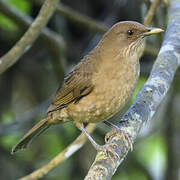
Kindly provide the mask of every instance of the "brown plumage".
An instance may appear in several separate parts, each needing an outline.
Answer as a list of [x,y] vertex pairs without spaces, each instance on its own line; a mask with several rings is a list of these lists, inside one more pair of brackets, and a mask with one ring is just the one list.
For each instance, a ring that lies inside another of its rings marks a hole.
[[[53,101],[48,110],[46,118],[42,120],[28,132],[12,150],[13,153],[26,147],[33,137],[39,135],[51,125],[74,120],[76,126],[88,136],[83,127],[83,123],[97,123],[106,120],[119,111],[127,102],[131,96],[136,86],[139,75],[139,60],[137,52],[137,49],[141,44],[142,39],[146,36],[164,31],[157,28],[148,28],[139,23],[131,21],[125,21],[116,24],[106,33],[95,48],[86,56],[83,59],[65,79],[63,85],[58,91]],[[94,143],[90,137],[88,137],[95,147],[99,147]]]

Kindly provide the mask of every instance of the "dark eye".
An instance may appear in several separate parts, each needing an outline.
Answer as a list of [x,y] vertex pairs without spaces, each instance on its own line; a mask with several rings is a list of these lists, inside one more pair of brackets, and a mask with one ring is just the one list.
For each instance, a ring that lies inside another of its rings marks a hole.
[[133,35],[134,34],[133,30],[128,30],[127,33],[129,35]]

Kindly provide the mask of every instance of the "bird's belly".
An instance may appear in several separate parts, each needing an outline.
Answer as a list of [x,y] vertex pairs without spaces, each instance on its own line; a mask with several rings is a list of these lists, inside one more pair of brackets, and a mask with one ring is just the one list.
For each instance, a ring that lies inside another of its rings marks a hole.
[[132,76],[122,78],[122,74],[120,79],[119,76],[116,76],[111,79],[104,79],[104,81],[98,83],[90,94],[81,99],[77,104],[70,104],[67,109],[68,111],[69,116],[75,121],[80,122],[95,123],[106,120],[122,109],[122,108],[127,102],[131,96],[133,92],[136,85],[138,78],[138,74],[133,72]]

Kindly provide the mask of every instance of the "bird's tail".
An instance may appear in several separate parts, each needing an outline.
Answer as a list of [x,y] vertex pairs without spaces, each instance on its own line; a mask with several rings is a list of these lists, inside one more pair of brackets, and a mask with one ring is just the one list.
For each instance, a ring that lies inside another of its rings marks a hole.
[[44,119],[43,119],[38,123],[24,135],[24,136],[15,147],[13,147],[11,154],[12,152],[12,154],[22,149],[25,149],[34,137],[38,136],[42,133],[48,128],[51,126],[48,123],[48,119],[46,118]]

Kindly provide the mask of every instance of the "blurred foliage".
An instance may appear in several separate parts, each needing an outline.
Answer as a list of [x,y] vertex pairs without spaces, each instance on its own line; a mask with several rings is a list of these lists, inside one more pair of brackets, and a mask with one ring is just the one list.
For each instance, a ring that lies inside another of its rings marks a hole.
[[7,3],[11,6],[16,8],[21,12],[25,13],[26,14],[30,14],[32,12],[32,8],[31,3],[29,0],[19,0],[21,1],[15,0],[6,0]]
[[[51,128],[41,136],[37,138],[26,151],[22,151],[12,156],[10,154],[11,149],[29,128],[38,121],[45,115],[46,110],[52,99],[53,95],[61,82],[57,82],[57,78],[55,72],[55,66],[52,60],[54,56],[48,48],[46,41],[38,39],[30,50],[23,56],[19,62],[2,75],[0,77],[0,98],[1,100],[0,107],[0,164],[4,164],[0,168],[1,179],[13,180],[23,176],[29,173],[45,164],[61,151],[77,137],[80,132],[75,128],[73,122],[71,122]],[[141,138],[135,145],[133,154],[131,152],[113,177],[113,180],[153,180],[161,180],[165,179],[166,164],[168,163],[169,151],[166,140],[166,133],[163,128],[165,126],[159,127],[158,133],[151,134],[147,137]],[[61,2],[81,13],[103,22],[109,26],[120,20],[134,20],[142,22],[145,13],[149,5],[140,0],[126,0],[122,1],[116,0],[112,1],[106,0],[91,1],[87,0],[78,0],[74,1],[68,0],[62,0]],[[69,21],[62,16],[55,14],[47,26],[53,31],[61,33],[67,44],[68,50],[66,56],[67,72],[80,60],[83,54],[89,52],[95,45],[102,35],[98,33],[93,32],[86,27],[74,22]],[[88,142],[82,149],[42,179],[53,180],[57,180],[61,179],[68,180],[76,180],[83,179],[87,172],[95,156],[95,151]],[[10,31],[20,31],[21,27],[17,26],[16,22],[0,13],[0,45],[1,43],[0,54],[2,55],[12,47],[11,41],[18,40],[20,37],[13,33],[10,37]],[[20,11],[35,18],[40,7],[29,0],[5,0],[9,5],[16,8]],[[147,79],[155,57],[144,55],[141,61],[141,77],[131,101],[132,102],[136,95]],[[156,16],[154,23],[159,28],[166,20],[166,13],[161,6],[158,10],[162,16]],[[160,40],[155,36],[149,44],[156,44],[156,47],[160,46]],[[98,136],[102,135],[98,129],[94,132]],[[168,112],[172,106],[168,106],[168,110],[164,110],[163,113]],[[147,134],[153,132],[149,127]],[[176,110],[180,105],[176,101]],[[176,97],[180,96],[177,90]],[[158,120],[163,122],[163,118]],[[162,19],[159,22],[158,18]],[[156,124],[156,121],[151,122]]]
[[[31,14],[32,10],[32,7],[30,2],[28,1],[30,0],[6,0],[7,3],[12,7],[17,9],[21,12],[25,13],[26,14]],[[0,27],[5,29],[10,30],[12,31],[17,30],[18,27],[15,22],[11,19],[5,16],[1,13],[0,14]]]
[[1,139],[1,143],[5,149],[9,150],[8,151],[12,148],[13,144],[17,142],[19,139],[18,132],[17,134],[13,136],[11,135],[7,135],[2,137]]
[[[136,151],[136,155],[137,157],[146,168],[151,170],[157,173],[162,172],[160,173],[164,173],[165,169],[165,168],[167,153],[165,142],[161,134],[156,134],[147,138],[146,141],[140,142],[138,145],[138,151]],[[156,172],[156,170],[157,168],[159,172]]]
[[17,26],[14,22],[14,21],[8,18],[2,14],[0,14],[0,27],[4,29],[13,30],[11,31],[17,30],[18,27]]

